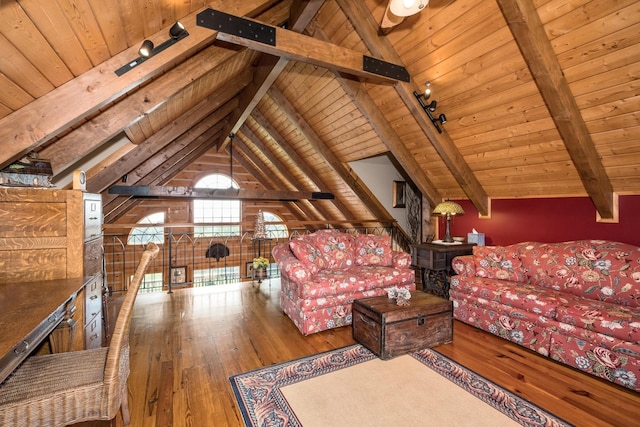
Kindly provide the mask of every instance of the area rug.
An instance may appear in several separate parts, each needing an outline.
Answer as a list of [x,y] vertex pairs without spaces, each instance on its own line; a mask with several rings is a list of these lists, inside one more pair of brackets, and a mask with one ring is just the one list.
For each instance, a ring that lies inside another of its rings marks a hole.
[[245,424],[252,427],[281,426],[302,426],[306,427],[344,425],[389,426],[531,426],[558,427],[571,425],[433,350],[427,349],[385,361],[379,359],[363,346],[357,344],[351,346],[231,376],[230,381]]

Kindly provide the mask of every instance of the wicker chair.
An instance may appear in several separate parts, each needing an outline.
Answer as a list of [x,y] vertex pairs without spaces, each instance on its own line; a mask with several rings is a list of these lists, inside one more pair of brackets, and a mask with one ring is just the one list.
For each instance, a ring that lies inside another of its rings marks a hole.
[[0,426],[63,426],[83,421],[113,419],[121,408],[124,425],[128,425],[130,420],[128,405],[127,379],[129,374],[129,343],[128,339],[131,316],[137,293],[149,263],[159,252],[158,246],[150,242],[142,256],[118,315],[109,347],[81,351],[35,356],[30,357],[8,378],[0,386]]

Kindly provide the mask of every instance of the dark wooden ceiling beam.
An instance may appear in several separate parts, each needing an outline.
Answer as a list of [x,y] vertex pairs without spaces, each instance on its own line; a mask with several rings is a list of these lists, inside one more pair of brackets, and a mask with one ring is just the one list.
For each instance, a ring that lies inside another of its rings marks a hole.
[[[114,71],[138,56],[138,44],[129,48],[63,85],[0,120],[0,141],[11,144],[11,149],[0,151],[0,168],[8,165],[11,161],[24,155],[95,113],[109,103],[134,90],[149,80],[165,72],[215,40],[216,32],[196,26],[196,14],[193,13],[180,20],[188,29],[190,35],[171,47],[171,54],[158,55],[151,60],[145,62],[121,76],[117,76]],[[217,2],[227,11],[236,15],[253,17],[273,4],[273,1],[259,0],[244,0],[240,2]],[[155,42],[164,41],[167,37],[167,30],[163,29],[148,38]]]
[[[271,86],[284,69],[289,60],[288,58],[265,55],[261,55],[258,64],[253,83],[244,89],[239,98],[240,102],[239,108],[235,111],[229,127],[223,135],[219,146],[219,150],[224,149],[230,140],[229,135],[237,132]],[[288,27],[291,31],[302,32],[323,4],[325,0],[313,0],[303,1],[297,0],[291,4],[290,20],[288,23]]]
[[250,189],[209,189],[179,186],[129,186],[115,185],[109,188],[109,194],[130,195],[135,197],[144,198],[191,199],[216,199],[225,200],[229,199],[244,200],[295,201],[305,199],[310,200],[331,199],[334,195],[327,193],[296,191],[268,190]]
[[607,220],[615,219],[617,210],[612,186],[580,111],[545,31],[534,4],[531,0],[496,0],[520,50],[532,74],[534,80],[546,104],[586,190],[601,218]]
[[[413,93],[420,90],[414,81],[409,82],[397,82],[394,87],[420,127],[434,147],[464,192],[477,209],[481,215],[485,216],[489,214],[489,199],[486,192],[450,137],[445,132],[441,134],[437,133],[433,125],[419,106]],[[337,0],[337,2],[370,52],[374,55],[381,57],[398,64],[403,64],[400,57],[387,38],[378,34],[378,25],[369,10],[363,2],[355,2],[347,0]]]
[[198,25],[218,31],[216,39],[239,45],[260,52],[296,60],[379,82],[393,83],[398,80],[409,80],[409,74],[403,66],[325,42],[284,29],[249,19],[210,9],[208,9],[198,14]]
[[269,96],[273,98],[280,107],[289,120],[298,130],[315,150],[338,175],[352,190],[374,217],[382,221],[393,221],[393,218],[385,208],[370,191],[367,187],[363,185],[335,155],[324,143],[321,139],[301,115],[297,112],[293,106],[275,84],[269,91]]

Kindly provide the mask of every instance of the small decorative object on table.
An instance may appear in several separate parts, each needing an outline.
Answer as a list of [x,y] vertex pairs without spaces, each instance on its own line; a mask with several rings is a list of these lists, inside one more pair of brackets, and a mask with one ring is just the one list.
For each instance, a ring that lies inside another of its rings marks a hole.
[[392,288],[387,289],[387,294],[390,299],[395,299],[397,305],[402,306],[406,306],[410,305],[411,294],[409,290],[405,288],[395,286]]
[[269,260],[264,257],[257,257],[253,259],[253,277],[258,280],[259,284],[263,279],[267,278],[267,269],[269,266]]
[[265,226],[264,219],[264,215],[262,211],[260,210],[256,216],[256,218],[254,228],[254,239],[264,239],[266,236]]

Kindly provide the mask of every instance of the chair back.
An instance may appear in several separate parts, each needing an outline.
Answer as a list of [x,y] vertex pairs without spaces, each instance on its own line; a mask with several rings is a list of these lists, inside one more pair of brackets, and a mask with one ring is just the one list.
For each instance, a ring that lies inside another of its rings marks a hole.
[[[146,249],[142,255],[119,311],[107,353],[104,376],[105,383],[111,396],[118,392],[118,388],[124,386],[121,384],[127,380],[129,372],[129,345],[128,340],[131,317],[134,304],[141,284],[148,266],[152,260],[156,257],[159,252],[159,247],[153,242],[148,244]],[[115,406],[116,411],[120,405],[119,402],[109,399]]]

